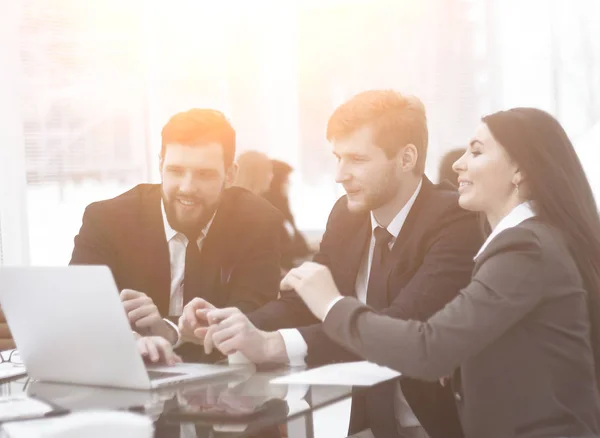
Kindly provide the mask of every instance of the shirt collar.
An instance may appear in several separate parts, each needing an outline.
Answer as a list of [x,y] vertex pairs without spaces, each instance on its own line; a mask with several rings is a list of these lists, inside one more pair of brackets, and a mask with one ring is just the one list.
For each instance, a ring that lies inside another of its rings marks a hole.
[[475,256],[473,260],[476,260],[494,238],[503,231],[507,229],[512,228],[535,216],[531,202],[526,201],[513,208],[497,225],[493,230]]
[[[417,197],[420,192],[422,185],[422,179],[418,185],[415,191],[411,197],[398,213],[392,220],[386,228],[388,232],[392,235],[394,240],[397,238],[411,209],[414,204]],[[372,232],[378,227],[380,226],[375,217],[372,211],[370,212],[371,220],[371,224]]]
[[[169,242],[178,235],[181,235],[187,245],[187,237],[173,229],[170,225],[167,218],[163,200],[161,198],[161,208],[164,226],[165,234],[167,242]],[[198,238],[198,243],[205,238],[214,219],[216,211],[206,225],[201,231]]]

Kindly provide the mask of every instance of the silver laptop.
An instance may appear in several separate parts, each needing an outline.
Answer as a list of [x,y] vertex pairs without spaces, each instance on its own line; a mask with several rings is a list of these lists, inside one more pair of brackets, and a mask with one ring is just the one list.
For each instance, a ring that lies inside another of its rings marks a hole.
[[214,377],[239,371],[239,367],[205,364],[179,364],[173,367],[146,366],[138,350],[112,274],[107,266],[68,266],[64,267],[0,267],[0,302],[19,352],[30,378],[41,381],[136,389],[151,389],[190,380]]

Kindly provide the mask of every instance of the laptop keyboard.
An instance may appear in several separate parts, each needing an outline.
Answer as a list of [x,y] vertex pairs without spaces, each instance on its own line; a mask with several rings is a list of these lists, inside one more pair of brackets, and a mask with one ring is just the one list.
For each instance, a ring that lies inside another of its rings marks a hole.
[[169,378],[179,376],[183,376],[184,374],[185,373],[168,372],[164,372],[147,370],[148,375],[150,380],[162,379],[163,378]]

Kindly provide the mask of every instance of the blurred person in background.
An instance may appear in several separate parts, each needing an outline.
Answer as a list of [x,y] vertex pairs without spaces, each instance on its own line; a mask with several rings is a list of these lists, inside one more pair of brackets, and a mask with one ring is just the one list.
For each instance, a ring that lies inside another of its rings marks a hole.
[[260,197],[269,190],[273,176],[273,166],[268,156],[258,151],[247,151],[239,155],[237,160],[238,168],[237,176],[234,182],[234,186],[243,188]]
[[264,198],[281,211],[284,217],[284,221],[282,225],[282,268],[288,270],[297,265],[299,261],[311,255],[311,251],[302,233],[297,229],[294,217],[291,210],[289,196],[289,177],[293,170],[290,165],[282,161],[272,159],[273,176],[269,190],[263,194]]
[[438,180],[439,184],[445,181],[447,181],[458,188],[457,180],[457,176],[452,167],[454,163],[464,154],[466,148],[456,148],[452,150],[447,152],[442,158],[439,165]]

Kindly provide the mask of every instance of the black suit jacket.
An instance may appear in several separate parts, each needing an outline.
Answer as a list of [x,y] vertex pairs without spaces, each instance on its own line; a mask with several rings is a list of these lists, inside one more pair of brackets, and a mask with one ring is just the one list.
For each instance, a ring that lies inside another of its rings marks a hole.
[[[280,254],[278,225],[281,221],[281,214],[266,201],[244,189],[234,187],[225,191],[201,251],[201,262],[197,268],[201,271],[202,284],[199,296],[219,307],[237,307],[244,312],[252,311],[276,298],[279,291],[280,273]],[[83,217],[83,224],[75,240],[71,264],[99,264],[109,266],[115,278],[119,290],[129,288],[141,291],[151,297],[163,316],[168,316],[171,277],[168,245],[165,234],[161,206],[160,185],[141,184],[116,198],[91,204],[87,207]]]
[[[461,288],[468,284],[473,267],[473,257],[483,241],[476,215],[459,208],[458,195],[453,187],[445,185],[435,186],[424,177],[421,190],[392,249],[386,290],[369,291],[370,301],[384,314],[400,319],[425,320],[442,308],[457,295]],[[346,197],[342,197],[335,205],[330,215],[319,253],[315,257],[315,261],[327,265],[331,270],[337,286],[343,295],[355,296],[355,284],[362,257],[371,236],[370,214],[366,213],[357,214],[349,212]],[[287,293],[281,298],[250,314],[251,320],[258,326],[269,331],[285,327],[298,327],[308,346],[307,363],[312,366],[330,362],[360,360],[356,355],[330,340],[296,293]],[[403,378],[402,389],[411,407],[432,438],[461,437],[462,433],[451,392],[437,383],[429,383]],[[395,381],[374,388],[354,397],[350,427],[351,434],[369,427],[379,437],[396,436],[393,404]]]

